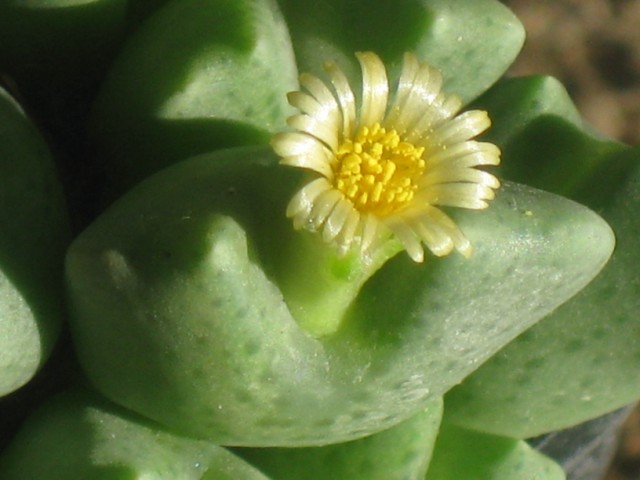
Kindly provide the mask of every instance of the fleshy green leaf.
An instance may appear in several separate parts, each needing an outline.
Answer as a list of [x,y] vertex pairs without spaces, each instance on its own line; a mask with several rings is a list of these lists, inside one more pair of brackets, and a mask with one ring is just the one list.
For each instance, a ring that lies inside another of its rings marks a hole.
[[524,41],[524,29],[515,16],[500,2],[493,0],[404,0],[394,2],[362,0],[351,1],[339,0],[279,0],[288,22],[300,71],[320,73],[324,61],[335,61],[343,67],[355,83],[360,75],[353,56],[356,51],[371,50],[379,54],[387,63],[399,65],[405,52],[412,51],[441,70],[445,78],[445,91],[454,93],[469,101],[484,91],[501,76],[517,55]]
[[286,26],[277,6],[272,0],[174,0],[161,7],[129,39],[110,72],[99,96],[92,120],[93,137],[117,188],[129,186],[165,166],[192,155],[230,146],[267,143],[271,133],[284,127],[289,111],[285,93],[297,88],[297,72]]
[[107,403],[93,394],[80,390],[74,390],[54,398],[32,414],[13,441],[0,457],[0,477],[5,480],[48,479],[52,480],[87,479],[111,480],[152,478],[156,480],[268,480],[264,475],[224,448],[205,442],[177,436],[160,429],[155,425]]
[[[416,265],[404,253],[391,260],[366,284],[335,334],[313,339],[291,316],[278,285],[295,239],[310,234],[295,232],[283,213],[301,178],[299,171],[278,166],[268,149],[234,149],[185,161],[151,178],[122,198],[75,241],[68,255],[67,273],[73,317],[72,326],[80,359],[92,382],[111,399],[171,427],[224,444],[252,446],[305,446],[352,440],[390,427],[415,413],[465,377],[494,352],[583,287],[599,270],[611,253],[613,238],[607,225],[592,212],[573,202],[519,185],[506,184],[488,211],[463,212],[455,217],[476,248],[470,261],[457,255]],[[302,272],[298,281],[315,290],[314,275],[332,275],[350,289],[349,277],[332,262],[336,254],[315,270]],[[316,255],[325,255],[320,245]]]
[[425,480],[565,480],[565,475],[561,468],[550,459],[535,451],[524,442],[475,432],[451,426],[442,428],[437,441],[433,457]]
[[[537,183],[569,194],[598,211],[609,222],[616,236],[616,251],[601,274],[575,297],[509,345],[448,395],[447,421],[488,432],[523,438],[570,426],[622,406],[640,397],[640,348],[637,340],[640,336],[640,325],[637,312],[640,308],[640,284],[637,273],[640,248],[640,222],[637,211],[640,206],[640,151],[609,142],[597,140],[571,126],[561,118],[547,118],[545,128],[546,144],[541,169],[549,173],[537,177]],[[528,158],[505,155],[503,163],[515,162],[510,171],[517,173],[532,169],[526,164],[536,155],[531,137],[526,134],[510,141],[514,151],[534,151]],[[536,131],[543,121],[534,118],[522,131]],[[545,184],[543,178],[550,178],[554,165],[565,165],[556,172],[558,177]],[[512,121],[512,117],[495,116],[496,123]],[[571,167],[581,179],[577,183]]]
[[[640,284],[637,273],[640,231],[640,222],[636,213],[640,205],[640,168],[612,193],[612,197],[602,214],[610,223],[616,234],[617,247],[612,259],[599,276],[574,298],[502,351],[451,394],[451,421],[487,431],[523,437],[531,436],[569,426],[622,406],[640,397],[638,374],[640,370],[640,348],[637,341],[640,335],[640,326],[637,313],[640,308]],[[640,161],[640,152],[634,150],[636,162]]]
[[424,478],[438,431],[442,412],[442,399],[436,399],[423,411],[387,430],[356,441],[313,448],[279,449],[270,448],[254,449],[239,449],[236,453],[258,467],[273,480],[315,480],[403,480]]
[[64,310],[62,276],[64,252],[70,240],[70,230],[65,203],[51,156],[45,143],[20,107],[4,90],[0,89],[0,223],[2,227],[0,234],[0,397],[21,386],[30,379],[50,353],[59,330]]

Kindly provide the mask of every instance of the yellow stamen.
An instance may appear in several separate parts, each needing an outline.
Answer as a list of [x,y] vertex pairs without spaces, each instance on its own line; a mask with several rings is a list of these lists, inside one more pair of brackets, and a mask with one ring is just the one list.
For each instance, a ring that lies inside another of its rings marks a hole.
[[422,157],[425,147],[417,147],[401,140],[397,131],[393,129],[387,130],[376,123],[368,127],[362,126],[353,140],[345,140],[337,152],[337,161],[333,167],[334,173],[334,186],[344,194],[354,205],[356,209],[363,213],[373,213],[381,217],[396,211],[411,201],[417,188],[417,181],[424,173],[425,163]]

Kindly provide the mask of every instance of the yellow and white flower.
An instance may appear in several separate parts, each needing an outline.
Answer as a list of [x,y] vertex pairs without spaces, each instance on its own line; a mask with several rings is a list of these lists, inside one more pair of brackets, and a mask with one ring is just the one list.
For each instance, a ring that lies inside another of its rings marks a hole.
[[385,66],[376,54],[369,52],[355,54],[362,68],[362,87],[361,106],[357,107],[354,93],[342,71],[331,62],[324,65],[331,85],[310,74],[301,74],[300,81],[305,91],[290,92],[287,100],[301,112],[287,119],[294,131],[274,135],[272,145],[282,164],[310,170],[314,177],[291,199],[286,214],[293,219],[295,229],[304,228],[321,233],[323,240],[336,244],[342,254],[356,246],[364,257],[382,241],[394,235],[415,262],[424,260],[423,244],[436,256],[448,255],[454,248],[467,257],[471,254],[471,244],[455,223],[440,207],[486,208],[500,184],[495,176],[475,167],[500,164],[500,151],[494,144],[471,140],[491,125],[486,111],[474,110],[457,115],[462,103],[457,96],[445,96],[441,91],[442,77],[438,70],[418,61],[414,54],[406,54],[394,98],[389,99],[389,86]]

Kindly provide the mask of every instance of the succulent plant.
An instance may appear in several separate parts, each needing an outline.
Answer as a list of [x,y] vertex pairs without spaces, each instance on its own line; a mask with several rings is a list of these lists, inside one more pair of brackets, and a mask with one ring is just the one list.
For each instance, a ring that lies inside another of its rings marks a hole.
[[[0,394],[7,397],[32,377],[49,354],[63,318],[83,374],[70,391],[49,400],[31,416],[0,455],[0,478],[51,478],[304,478],[468,480],[565,479],[562,468],[527,444],[526,439],[588,420],[640,399],[640,346],[635,324],[640,282],[636,272],[639,150],[600,136],[584,124],[562,85],[549,77],[504,78],[524,39],[523,27],[507,8],[495,0],[312,1],[302,0],[34,1],[0,5],[0,38],[0,65],[55,149],[53,157],[19,105],[5,93],[0,98],[0,161],[5,232],[1,245]],[[63,41],[63,30],[71,24],[79,41]],[[46,43],[32,33],[40,24],[48,25]],[[70,226],[60,186],[69,197]],[[62,181],[57,180],[52,159],[58,160]],[[14,414],[0,401],[2,416]]]

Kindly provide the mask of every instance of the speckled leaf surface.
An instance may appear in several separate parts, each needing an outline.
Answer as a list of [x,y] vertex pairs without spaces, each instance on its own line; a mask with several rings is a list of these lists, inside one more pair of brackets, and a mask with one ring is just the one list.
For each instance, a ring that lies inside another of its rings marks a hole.
[[[550,175],[554,164],[573,165],[577,175],[582,177],[578,183],[571,177],[569,168],[559,170],[551,188],[560,190],[597,210],[610,224],[616,236],[616,250],[610,262],[596,279],[575,297],[500,352],[447,396],[449,421],[476,429],[524,438],[575,424],[614,409],[640,397],[640,324],[637,317],[640,304],[640,285],[637,272],[640,228],[637,211],[640,205],[640,154],[638,150],[598,140],[579,130],[574,130],[560,117],[545,126],[549,140],[544,171],[537,182]],[[516,175],[529,169],[529,165],[520,165],[521,158],[505,156],[505,162],[515,162],[511,169]],[[589,158],[573,154],[582,152],[581,146],[596,143],[604,144],[599,148],[591,148]],[[526,135],[512,142],[522,142],[532,138]],[[519,148],[534,150],[532,142]],[[535,118],[527,128],[537,129]],[[568,131],[574,132],[570,137],[563,134]],[[496,123],[504,120],[497,116]]]
[[426,472],[439,428],[442,411],[442,399],[435,399],[422,411],[388,430],[355,441],[313,448],[277,449],[279,448],[238,449],[236,453],[268,474],[272,480],[323,480],[327,479],[338,480],[400,480],[423,479]]
[[[592,212],[568,200],[520,185],[506,184],[489,210],[459,214],[458,221],[476,248],[470,261],[458,255],[417,266],[402,253],[385,265],[363,288],[335,334],[313,339],[292,317],[278,287],[278,263],[287,264],[289,244],[304,233],[296,233],[281,214],[300,179],[299,172],[277,166],[273,154],[265,149],[234,149],[182,162],[145,182],[119,201],[75,241],[68,256],[67,273],[73,317],[72,326],[79,357],[92,382],[111,399],[173,428],[223,444],[258,446],[318,445],[354,439],[389,427],[410,416],[464,378],[494,352],[582,288],[608,259],[614,241],[607,225]],[[334,254],[315,270],[300,272],[300,281],[314,291],[313,276],[323,268],[349,289],[350,284]]]

